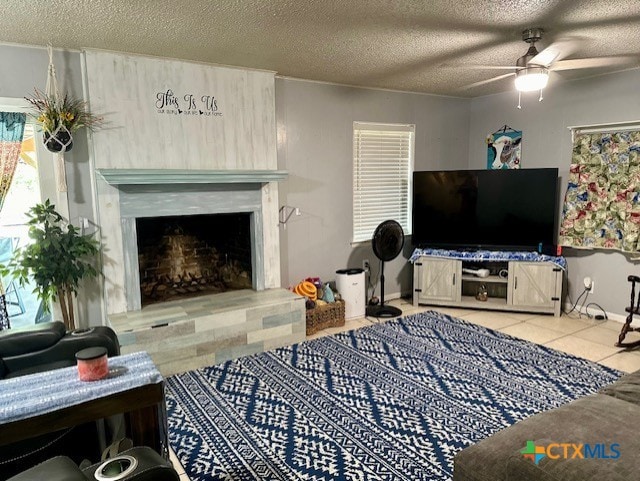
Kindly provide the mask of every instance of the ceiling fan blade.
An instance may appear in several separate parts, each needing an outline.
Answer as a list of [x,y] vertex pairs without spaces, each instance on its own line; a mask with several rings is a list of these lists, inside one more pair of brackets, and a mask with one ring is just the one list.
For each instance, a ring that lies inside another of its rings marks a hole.
[[575,59],[561,60],[554,63],[550,66],[550,70],[557,71],[588,68],[594,68],[627,65],[631,66],[640,64],[640,57],[637,55],[621,55],[620,56],[600,57]]
[[445,63],[438,66],[444,68],[461,68],[473,70],[514,70],[522,67],[518,67],[514,65],[492,65],[470,64],[450,64]]
[[515,75],[515,74],[516,73],[512,72],[511,73],[505,74],[485,80],[484,80],[477,82],[461,87],[463,89],[468,89],[476,87],[490,83],[496,81]]
[[579,39],[567,37],[568,38],[559,39],[548,46],[541,51],[530,60],[529,60],[528,64],[547,66],[551,65],[555,61],[560,60],[575,51],[579,43]]

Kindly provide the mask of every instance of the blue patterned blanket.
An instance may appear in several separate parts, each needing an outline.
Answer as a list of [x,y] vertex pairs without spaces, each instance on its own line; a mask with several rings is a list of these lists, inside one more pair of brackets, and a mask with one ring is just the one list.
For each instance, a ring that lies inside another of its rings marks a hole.
[[568,355],[436,312],[427,312],[258,354],[170,377],[167,381],[170,443],[191,480],[451,480],[454,455],[460,450],[524,418],[594,392],[617,379],[622,373],[580,358]]
[[477,262],[490,261],[507,261],[511,260],[535,262],[550,262],[567,271],[567,260],[562,256],[551,256],[535,252],[523,251],[490,251],[486,250],[462,251],[444,249],[426,248],[415,248],[408,262],[414,263],[419,257],[424,256],[450,258]]

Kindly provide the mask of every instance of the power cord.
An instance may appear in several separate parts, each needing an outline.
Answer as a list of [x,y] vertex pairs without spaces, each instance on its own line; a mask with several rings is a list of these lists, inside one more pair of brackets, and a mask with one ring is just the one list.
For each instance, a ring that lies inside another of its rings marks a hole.
[[76,426],[72,426],[64,431],[58,436],[53,439],[42,446],[41,446],[23,454],[13,457],[9,459],[1,460],[0,465],[3,465],[15,462],[38,453],[50,447],[59,441],[73,430]]
[[[377,272],[378,273],[374,284],[371,283],[371,269],[369,273],[368,287],[372,289],[371,297],[366,300],[366,305],[375,305],[382,302],[375,297],[376,288],[380,280],[380,276],[382,265],[382,261],[383,260],[379,259],[379,264]],[[373,316],[367,316],[365,313],[365,319],[373,323],[379,323],[381,322],[380,318]]]
[[[583,300],[582,299],[582,304],[580,308],[581,309],[583,308],[589,293],[589,289],[585,288],[581,294],[578,297],[573,305],[570,310],[565,312],[566,316],[572,313],[576,308],[581,299],[585,296]],[[582,314],[580,310],[578,310],[579,316],[580,319]]]
[[[608,320],[608,317],[606,311],[598,304],[594,302],[592,302],[586,305],[585,311],[587,314],[589,318],[594,318],[597,320]],[[602,312],[602,314],[598,314],[594,315],[589,314],[588,310],[590,306],[594,306]]]
[[[381,264],[379,265],[378,270],[378,276],[375,281],[375,283],[371,282],[372,275],[371,272],[371,264],[369,264],[369,268],[367,284],[368,284],[367,289],[367,294],[366,305],[370,305],[371,302],[375,297],[376,288],[378,283],[381,269]],[[371,296],[367,295],[371,288]]]
[[[565,311],[564,314],[568,315],[572,313],[576,309],[582,298],[582,302],[579,309],[577,309],[578,313],[578,318],[581,319],[584,313],[588,319],[596,318],[594,319],[599,320],[609,320],[606,311],[598,304],[594,302],[591,302],[585,305],[588,298],[590,292],[589,288],[585,288],[581,294],[578,297],[573,305],[569,311]],[[592,306],[600,310],[602,314],[593,315],[589,313],[589,308]]]

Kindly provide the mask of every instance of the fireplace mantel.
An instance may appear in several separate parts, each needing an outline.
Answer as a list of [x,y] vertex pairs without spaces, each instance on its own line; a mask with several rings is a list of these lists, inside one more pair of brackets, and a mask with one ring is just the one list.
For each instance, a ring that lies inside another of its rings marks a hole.
[[201,170],[179,169],[96,169],[100,176],[110,185],[125,185],[191,184],[239,183],[264,183],[281,181],[286,179],[288,172],[281,170]]
[[105,277],[110,284],[109,297],[105,296],[108,315],[141,310],[141,305],[137,239],[137,218],[152,217],[215,214],[250,213],[250,222],[252,273],[252,286],[255,291],[280,287],[277,183],[273,177],[284,177],[286,173],[274,170],[247,170],[238,175],[238,171],[231,170],[219,171],[210,170],[100,169],[96,174],[102,186],[108,188],[99,197],[102,206],[100,219],[103,245],[109,261],[104,264]]

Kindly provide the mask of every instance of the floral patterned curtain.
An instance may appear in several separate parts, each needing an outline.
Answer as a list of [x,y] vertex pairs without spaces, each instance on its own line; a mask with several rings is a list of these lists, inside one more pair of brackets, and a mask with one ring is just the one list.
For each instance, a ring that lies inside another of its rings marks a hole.
[[640,131],[626,131],[611,133],[579,134],[574,139],[573,153],[564,204],[559,239],[561,245],[572,247],[616,249],[627,252],[640,252]]
[[[1,210],[13,178],[18,162],[26,119],[26,113],[0,112],[0,210]],[[6,329],[10,327],[8,314],[6,308],[4,289],[0,281],[0,330]]]

